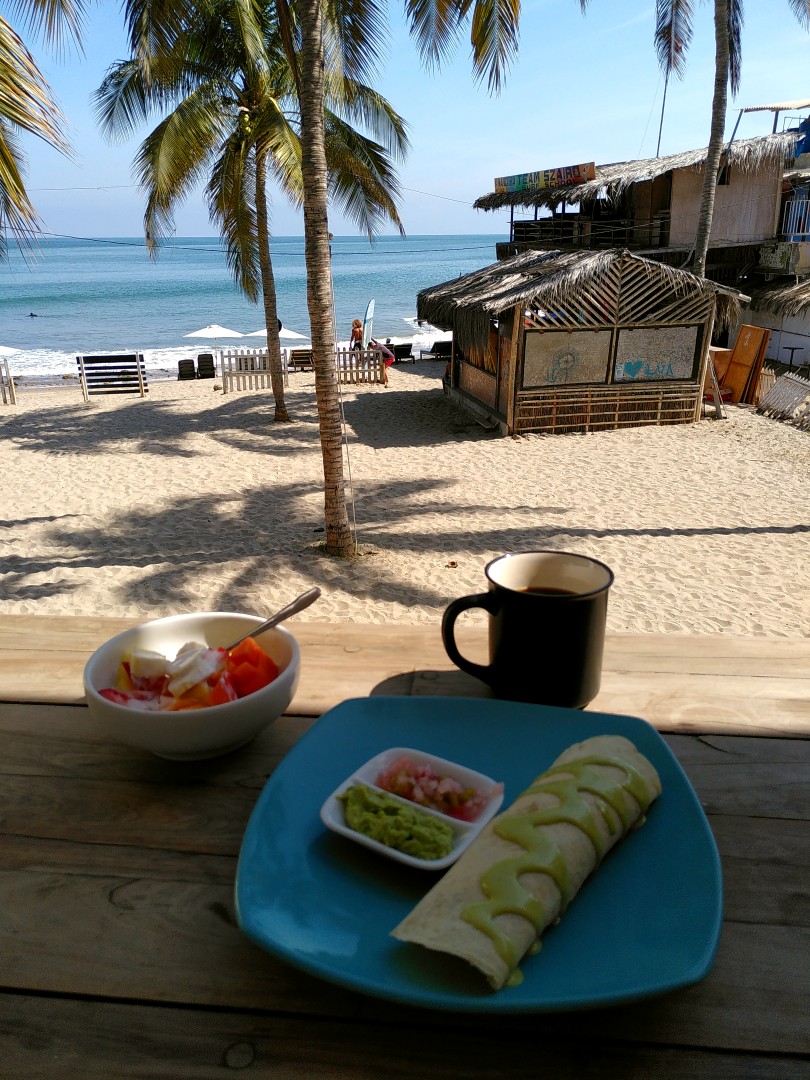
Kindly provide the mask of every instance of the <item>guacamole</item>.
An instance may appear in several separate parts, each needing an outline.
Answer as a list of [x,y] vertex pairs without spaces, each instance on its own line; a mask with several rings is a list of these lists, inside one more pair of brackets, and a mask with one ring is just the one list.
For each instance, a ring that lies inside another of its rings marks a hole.
[[343,804],[346,824],[352,829],[385,845],[417,858],[425,860],[433,860],[442,858],[450,853],[454,844],[453,828],[446,822],[416,808],[408,806],[384,792],[361,785],[354,785],[339,797]]

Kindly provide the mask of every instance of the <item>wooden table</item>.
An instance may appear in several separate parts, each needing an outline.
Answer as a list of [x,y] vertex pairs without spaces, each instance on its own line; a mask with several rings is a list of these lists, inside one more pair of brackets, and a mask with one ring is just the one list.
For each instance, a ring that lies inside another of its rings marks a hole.
[[[689,775],[707,811],[724,863],[725,921],[716,965],[698,986],[639,1003],[584,1013],[495,1018],[431,1012],[375,1000],[308,977],[254,946],[234,925],[233,887],[236,859],[248,817],[269,772],[320,712],[343,698],[375,692],[477,694],[482,686],[450,668],[434,628],[291,623],[302,646],[303,682],[290,711],[250,746],[224,759],[192,764],[171,763],[111,742],[94,727],[81,701],[81,667],[94,645],[135,620],[0,617],[0,861],[1,1076],[94,1080],[134,1077],[203,1080],[233,1073],[259,1077],[380,1080],[387,1077],[452,1078],[688,1078],[782,1080],[807,1076],[810,1051],[810,878],[808,844],[810,739],[810,641],[615,635],[608,642],[603,691],[592,708],[643,715],[660,728]],[[469,649],[481,649],[480,630],[466,636]]]

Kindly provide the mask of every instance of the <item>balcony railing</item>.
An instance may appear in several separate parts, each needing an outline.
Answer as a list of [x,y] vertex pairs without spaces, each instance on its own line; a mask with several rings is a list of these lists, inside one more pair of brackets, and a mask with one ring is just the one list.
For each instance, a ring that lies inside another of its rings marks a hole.
[[574,214],[540,218],[534,220],[512,221],[511,240],[514,245],[572,248],[611,248],[615,247],[642,248],[656,248],[668,245],[670,216],[668,212],[661,212],[648,219],[630,218],[619,218],[597,221]]
[[810,241],[810,199],[792,199],[785,202],[782,221],[782,236],[785,240],[796,242]]

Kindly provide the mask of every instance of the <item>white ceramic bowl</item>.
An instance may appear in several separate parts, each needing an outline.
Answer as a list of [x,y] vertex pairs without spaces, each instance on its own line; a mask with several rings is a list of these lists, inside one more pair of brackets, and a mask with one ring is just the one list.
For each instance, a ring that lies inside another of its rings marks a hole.
[[250,695],[232,702],[205,708],[173,712],[136,710],[117,704],[100,695],[99,690],[115,686],[118,666],[124,653],[133,649],[153,650],[173,658],[184,643],[194,640],[212,647],[225,646],[264,620],[252,615],[222,612],[206,612],[172,616],[151,621],[125,631],[109,640],[93,653],[84,669],[84,687],[87,704],[92,717],[111,735],[121,742],[149,751],[161,757],[182,760],[197,760],[225,754],[248,742],[283,713],[291,701],[297,686],[300,672],[300,653],[295,637],[281,626],[260,634],[257,640],[278,665],[281,673],[272,683]]

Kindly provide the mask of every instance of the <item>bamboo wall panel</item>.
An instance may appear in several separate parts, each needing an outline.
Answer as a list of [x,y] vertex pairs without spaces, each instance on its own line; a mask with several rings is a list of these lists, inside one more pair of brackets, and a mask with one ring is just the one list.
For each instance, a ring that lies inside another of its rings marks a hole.
[[646,381],[660,379],[694,379],[695,373],[698,326],[691,327],[622,329],[619,333],[614,368],[614,379],[621,381]]
[[629,427],[693,422],[700,397],[700,384],[691,382],[678,384],[660,384],[648,387],[637,384],[604,386],[562,387],[551,390],[521,392],[518,396],[515,417],[515,430],[522,433],[536,431],[554,434],[607,430]]
[[497,408],[497,379],[483,370],[467,363],[460,363],[459,368],[459,387],[485,404],[494,408]]
[[[756,171],[745,173],[736,167],[731,168],[729,184],[716,186],[711,240],[732,244],[736,242],[750,243],[772,238],[777,232],[782,169],[775,163],[770,166],[760,165]],[[672,172],[672,192],[670,246],[691,246],[695,239],[702,195],[703,169],[681,168]]]
[[609,331],[579,331],[575,332],[540,332],[527,331],[525,341],[523,388],[564,384],[605,383],[607,375],[611,340]]

